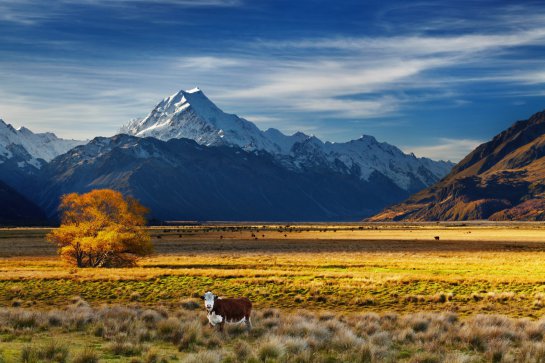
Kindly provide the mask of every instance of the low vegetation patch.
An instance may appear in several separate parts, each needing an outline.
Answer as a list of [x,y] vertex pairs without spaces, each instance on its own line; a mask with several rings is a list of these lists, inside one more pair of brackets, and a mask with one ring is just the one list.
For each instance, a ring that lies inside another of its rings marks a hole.
[[[161,307],[149,308],[137,306],[104,306],[93,308],[85,304],[78,303],[67,306],[67,314],[57,316],[54,324],[50,318],[58,313],[53,310],[39,310],[23,308],[5,308],[0,313],[0,350],[2,362],[59,362],[94,363],[102,361],[164,363],[173,361],[206,363],[211,362],[482,362],[542,362],[545,358],[545,320],[516,319],[498,315],[479,315],[463,319],[453,313],[435,313],[397,314],[314,312],[310,311],[288,312],[273,309],[257,310],[254,315],[254,329],[249,332],[234,325],[230,326],[222,333],[208,326],[205,313],[181,308],[172,310]],[[23,315],[35,317],[33,324],[19,324]]]

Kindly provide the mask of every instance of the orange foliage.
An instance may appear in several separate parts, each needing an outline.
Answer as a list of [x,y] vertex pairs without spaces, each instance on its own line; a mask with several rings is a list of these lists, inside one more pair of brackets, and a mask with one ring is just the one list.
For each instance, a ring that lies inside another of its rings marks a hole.
[[130,197],[124,198],[122,194],[114,190],[102,189],[83,194],[72,193],[63,196],[59,208],[62,214],[60,227],[47,235],[47,239],[58,246],[60,256],[66,261],[79,267],[105,267],[134,266],[138,257],[148,255],[152,252],[150,237],[144,227],[146,222],[145,217],[148,211],[135,199]]

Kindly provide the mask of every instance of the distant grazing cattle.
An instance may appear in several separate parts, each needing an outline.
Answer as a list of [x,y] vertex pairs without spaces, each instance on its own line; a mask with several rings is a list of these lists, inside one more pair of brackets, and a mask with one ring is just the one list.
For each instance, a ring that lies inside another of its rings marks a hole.
[[435,236],[434,239],[436,240],[440,240],[440,237],[439,236]]
[[245,323],[249,331],[252,327],[250,317],[252,308],[252,304],[248,298],[221,298],[208,291],[201,297],[204,301],[205,307],[208,313],[208,319],[211,326],[219,325],[219,330],[222,331],[225,323]]

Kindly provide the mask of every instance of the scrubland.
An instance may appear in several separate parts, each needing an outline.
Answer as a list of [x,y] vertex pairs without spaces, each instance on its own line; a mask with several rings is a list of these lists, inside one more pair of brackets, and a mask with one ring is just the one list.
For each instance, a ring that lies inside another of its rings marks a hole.
[[[455,362],[492,361],[545,362],[545,322],[541,320],[545,312],[545,227],[540,224],[401,224],[284,225],[231,225],[168,227],[155,227],[150,230],[157,253],[131,269],[76,269],[65,266],[56,257],[54,248],[44,241],[45,229],[0,229],[0,351],[4,361],[72,361],[79,362],[110,361],[212,361],[376,362],[389,361],[426,362],[444,361]],[[253,331],[249,333],[234,325],[223,335],[206,326],[206,314],[195,298],[208,289],[222,296],[248,296],[256,308]]]
[[286,312],[276,309],[260,309],[254,313],[254,329],[248,332],[243,325],[230,325],[222,334],[207,325],[206,317],[200,310],[200,301],[184,300],[178,309],[171,310],[161,306],[143,307],[132,304],[94,307],[75,297],[65,309],[44,310],[23,308],[7,308],[0,311],[0,359],[6,362],[66,362],[87,363],[103,361],[128,362],[171,362],[175,361],[200,363],[227,362],[543,362],[545,358],[545,320],[515,319],[497,315],[477,315],[464,319],[451,312],[435,313],[426,312],[407,314],[359,312],[355,313],[320,312],[302,309],[296,312]]

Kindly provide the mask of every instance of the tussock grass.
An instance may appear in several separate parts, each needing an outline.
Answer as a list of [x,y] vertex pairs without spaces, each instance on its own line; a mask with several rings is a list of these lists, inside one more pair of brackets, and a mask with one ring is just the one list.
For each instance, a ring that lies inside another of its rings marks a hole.
[[63,363],[67,362],[69,350],[67,346],[57,341],[53,340],[45,343],[40,346],[26,345],[22,348],[20,356],[20,361],[27,363],[48,362]]
[[156,325],[157,331],[157,335],[163,340],[175,343],[179,341],[183,337],[183,332],[182,327],[180,321],[176,318],[172,317],[167,319],[159,321]]
[[[72,314],[59,315],[55,310],[47,311],[6,307],[0,315],[0,353],[20,346],[17,361],[28,362],[59,362],[94,363],[108,357],[124,362],[162,363],[176,359],[183,362],[326,362],[332,361],[355,362],[542,362],[545,358],[545,320],[518,319],[499,315],[481,315],[461,318],[455,313],[422,312],[413,314],[339,313],[330,311],[316,312],[309,311],[289,312],[276,309],[256,310],[254,318],[255,329],[250,332],[226,331],[222,333],[206,325],[205,312],[183,309],[170,310],[160,307],[156,309],[140,306],[107,306],[93,307],[86,304],[75,304],[70,307]],[[80,345],[74,347],[65,343],[67,337],[77,337]],[[21,316],[25,322],[30,315],[34,317],[32,324],[20,324]],[[87,318],[80,321],[72,317],[80,311]],[[12,338],[5,339],[8,333]]]
[[222,359],[221,358],[221,354],[213,351],[202,351],[204,352],[195,353],[187,355],[182,361],[184,363],[220,363]]
[[76,353],[72,361],[74,363],[98,363],[99,361],[99,356],[96,351],[91,348],[87,347],[82,350]]

